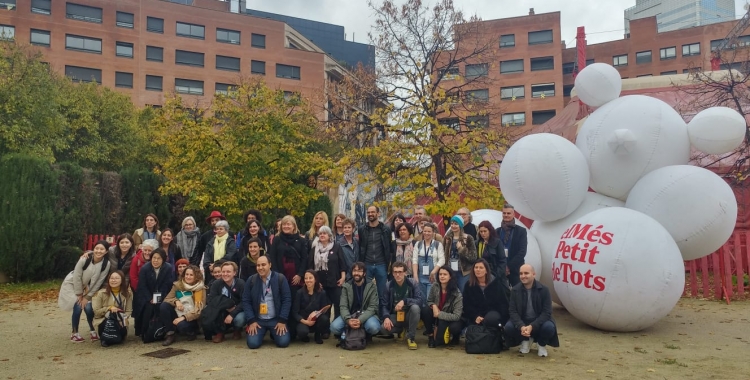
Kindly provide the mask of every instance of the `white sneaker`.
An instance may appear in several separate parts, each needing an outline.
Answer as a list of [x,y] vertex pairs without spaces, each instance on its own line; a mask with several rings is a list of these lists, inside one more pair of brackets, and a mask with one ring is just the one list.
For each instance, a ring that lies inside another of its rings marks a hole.
[[525,340],[523,342],[522,340],[520,347],[519,352],[523,354],[528,354],[530,351],[531,340]]
[[538,346],[538,356],[541,357],[547,357],[548,353],[547,354],[546,346]]

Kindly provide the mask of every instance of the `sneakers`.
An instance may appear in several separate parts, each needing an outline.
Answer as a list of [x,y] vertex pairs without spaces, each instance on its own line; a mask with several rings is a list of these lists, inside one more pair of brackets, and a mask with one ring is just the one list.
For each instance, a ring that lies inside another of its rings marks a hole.
[[538,356],[541,357],[547,357],[548,354],[547,353],[546,346],[540,346],[542,345],[538,346]]
[[96,332],[94,331],[90,331],[90,338],[92,342],[99,341],[99,338]]
[[522,341],[520,347],[519,352],[523,354],[528,354],[530,351],[531,339],[527,340]]
[[73,333],[70,339],[72,342],[79,343],[85,342],[85,339],[82,338],[79,333]]
[[407,344],[409,349],[412,350],[416,350],[418,347],[416,343],[413,339],[407,339]]

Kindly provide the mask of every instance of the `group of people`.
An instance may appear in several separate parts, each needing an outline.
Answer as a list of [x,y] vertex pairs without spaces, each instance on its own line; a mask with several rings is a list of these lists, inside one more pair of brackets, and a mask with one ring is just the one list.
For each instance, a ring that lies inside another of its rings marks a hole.
[[293,215],[277,220],[272,234],[263,230],[261,212],[252,209],[244,214],[245,228],[233,235],[224,215],[215,210],[207,219],[213,228],[201,234],[193,217],[186,217],[178,234],[170,229],[160,230],[157,216],[148,213],[141,229],[120,235],[111,248],[106,241],[97,242],[92,251],[83,254],[61,288],[58,305],[73,312],[71,342],[85,342],[78,329],[82,311],[86,314],[92,342],[99,340],[108,320],[119,320],[123,337],[132,318],[136,335],[145,338],[160,330],[165,347],[174,343],[179,335],[193,341],[202,330],[205,339],[220,344],[228,333],[240,340],[244,331],[249,349],[260,348],[268,331],[277,347],[286,347],[294,339],[321,344],[332,335],[344,347],[356,336],[369,340],[375,335],[405,339],[409,349],[417,349],[416,338],[418,326],[423,323],[429,347],[458,344],[467,326],[481,325],[509,347],[520,345],[520,351],[528,354],[532,340],[537,343],[539,356],[547,356],[546,345],[558,346],[549,290],[535,279],[535,269],[524,262],[526,247],[526,228],[516,225],[513,207],[505,204],[501,227],[484,221],[475,226],[468,208],[458,209],[443,237],[422,206],[417,206],[410,221],[399,212],[383,223],[378,206],[367,207],[367,224],[357,227],[355,222],[339,213],[330,225],[326,212],[316,212],[310,230],[301,233]]

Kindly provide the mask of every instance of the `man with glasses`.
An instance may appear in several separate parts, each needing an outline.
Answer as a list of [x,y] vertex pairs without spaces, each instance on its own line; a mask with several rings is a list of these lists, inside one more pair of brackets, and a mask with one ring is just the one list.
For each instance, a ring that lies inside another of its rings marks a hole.
[[381,333],[386,334],[390,334],[397,333],[402,338],[404,328],[406,328],[407,345],[410,350],[417,350],[417,345],[415,342],[416,329],[420,319],[421,314],[421,310],[420,306],[425,302],[420,286],[412,279],[406,278],[406,264],[402,262],[398,261],[393,264],[392,269],[393,280],[387,283],[385,292],[380,298],[380,305],[382,324]]
[[505,248],[505,252],[507,259],[506,273],[511,287],[520,282],[519,272],[521,267],[525,262],[525,258],[527,247],[527,232],[525,228],[515,224],[515,211],[512,205],[506,203],[502,210],[502,223],[500,227],[496,229],[497,236],[500,238]]
[[470,235],[477,242],[477,230],[476,226],[472,222],[473,218],[471,214],[469,208],[463,207],[457,211],[456,215],[459,215],[462,219],[464,223],[464,228],[463,226],[464,233]]

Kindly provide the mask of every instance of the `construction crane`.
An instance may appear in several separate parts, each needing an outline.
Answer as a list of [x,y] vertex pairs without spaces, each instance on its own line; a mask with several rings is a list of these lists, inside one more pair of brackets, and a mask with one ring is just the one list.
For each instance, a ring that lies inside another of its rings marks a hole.
[[744,8],[746,12],[724,39],[713,49],[711,61],[711,71],[719,71],[721,67],[721,52],[730,47],[735,48],[737,45],[736,39],[750,26],[750,5],[746,4]]

